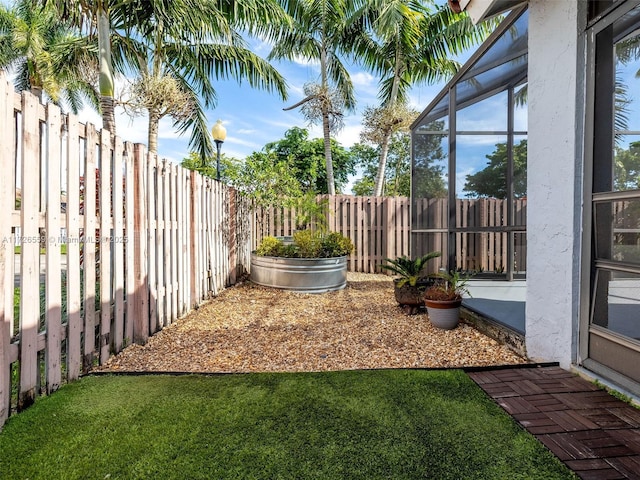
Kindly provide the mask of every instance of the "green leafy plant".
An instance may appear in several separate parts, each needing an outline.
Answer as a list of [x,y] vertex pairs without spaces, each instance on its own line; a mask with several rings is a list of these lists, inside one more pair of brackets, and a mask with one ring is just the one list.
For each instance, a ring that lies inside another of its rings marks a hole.
[[296,229],[300,230],[309,229],[314,229],[326,231],[328,227],[327,216],[328,218],[328,199],[316,199],[316,195],[313,191],[309,191],[300,197],[292,198],[288,201],[287,206],[294,208],[296,215],[295,219]]
[[261,243],[257,249],[255,254],[262,256],[280,256],[284,248],[284,245],[282,241],[272,236],[264,237]]
[[430,300],[443,301],[457,301],[462,299],[463,295],[471,295],[467,287],[467,284],[471,277],[471,275],[466,275],[458,271],[451,270],[450,272],[442,272],[437,274],[441,281],[425,290],[425,298]]
[[307,230],[301,230],[293,234],[293,243],[289,245],[285,245],[283,241],[277,238],[269,236],[264,238],[256,250],[256,254],[262,256],[269,256],[293,258],[327,258],[338,257],[348,255],[353,251],[354,247],[351,240],[338,232],[326,232]]
[[337,232],[330,232],[322,236],[322,257],[331,257],[347,255],[353,252],[354,246],[349,238]]
[[441,256],[441,252],[434,251],[413,260],[406,256],[402,256],[395,259],[386,258],[385,261],[388,263],[380,265],[380,268],[390,271],[399,275],[399,280],[395,283],[399,289],[407,283],[411,286],[415,286],[419,279],[430,276],[425,272],[428,261]]
[[320,258],[322,250],[322,239],[320,234],[311,230],[301,230],[293,233],[293,240],[294,244],[297,248],[298,255],[302,258]]

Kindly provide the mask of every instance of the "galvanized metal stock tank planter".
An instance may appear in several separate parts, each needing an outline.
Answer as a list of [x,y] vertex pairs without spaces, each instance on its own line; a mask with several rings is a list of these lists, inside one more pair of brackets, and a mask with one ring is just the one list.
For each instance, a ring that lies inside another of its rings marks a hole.
[[347,256],[324,258],[292,258],[268,256],[261,256],[251,253],[251,281],[260,285],[288,290],[303,293],[321,293],[338,290],[345,288],[347,281]]

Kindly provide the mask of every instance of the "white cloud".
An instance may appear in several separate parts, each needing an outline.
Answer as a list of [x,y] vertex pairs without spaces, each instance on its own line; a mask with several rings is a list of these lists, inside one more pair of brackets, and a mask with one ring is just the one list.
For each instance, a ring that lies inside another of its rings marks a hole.
[[465,195],[463,191],[464,186],[466,182],[467,175],[470,175],[474,173],[474,168],[471,167],[463,170],[456,172],[456,193],[459,198]]
[[304,91],[304,85],[290,85],[289,88],[289,96],[291,104],[296,104],[294,103],[306,97],[306,95]]
[[353,83],[355,87],[363,87],[367,88],[372,87],[377,87],[378,80],[374,76],[367,72],[360,71],[351,74],[350,76]]
[[[256,150],[262,149],[262,145],[260,145],[254,141],[239,137],[229,136],[225,142],[225,144],[232,145],[250,147]],[[252,136],[247,138],[253,138]]]
[[320,65],[320,61],[316,59],[311,59],[296,55],[293,59],[293,63],[300,66],[305,67],[319,67]]
[[349,148],[354,144],[360,142],[360,133],[362,129],[361,125],[349,125],[339,132],[336,137],[339,142],[345,147]]

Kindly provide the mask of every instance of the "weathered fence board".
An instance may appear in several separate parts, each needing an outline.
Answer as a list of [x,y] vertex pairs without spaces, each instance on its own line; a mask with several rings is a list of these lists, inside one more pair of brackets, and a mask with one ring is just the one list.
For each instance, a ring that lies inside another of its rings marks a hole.
[[84,189],[81,201],[84,224],[82,245],[83,277],[83,292],[84,343],[83,356],[83,372],[87,372],[92,368],[96,347],[95,337],[96,285],[96,244],[95,240],[96,232],[96,166],[95,149],[97,134],[94,126],[89,123],[86,127],[86,139],[83,150],[84,156]]
[[156,213],[157,191],[157,178],[156,173],[157,159],[156,155],[149,154],[147,163],[148,195],[147,209],[148,229],[148,253],[149,263],[148,274],[149,296],[149,333],[152,335],[160,330],[158,319],[158,285],[156,275],[158,270],[156,258],[157,234],[157,218]]
[[[48,238],[46,244],[46,271],[45,302],[47,306],[45,313],[46,343],[46,393],[51,393],[58,389],[61,383],[61,329],[62,325],[61,264],[61,231],[60,224],[61,202],[61,194],[60,175],[53,175],[48,177],[46,196],[46,234]],[[46,160],[47,170],[51,172],[59,172],[61,163],[61,136],[47,133]],[[47,132],[59,132],[61,127],[60,109],[50,103],[47,107],[47,117],[46,128]]]
[[66,287],[67,303],[67,381],[77,380],[81,372],[82,360],[81,337],[82,331],[81,300],[80,245],[81,229],[80,206],[80,165],[79,160],[80,156],[79,133],[80,126],[75,116],[69,115],[67,119],[67,134],[66,149],[68,158],[67,167],[67,200],[66,204],[67,254],[67,269],[66,273],[67,281]]
[[[12,334],[12,326],[14,291],[14,277],[13,273],[14,259],[14,253],[11,228],[13,211],[15,206],[15,183],[6,181],[0,181],[0,237],[2,241],[0,245],[0,264],[3,268],[0,274],[0,426],[5,422],[9,415],[11,407],[11,360],[9,351]],[[14,130],[13,87],[0,79],[0,170],[10,178],[14,178],[15,166],[13,149],[14,141]]]
[[113,351],[118,352],[122,350],[124,340],[125,318],[125,246],[126,242],[124,226],[125,211],[124,204],[124,179],[123,170],[125,163],[123,157],[123,145],[121,140],[116,136],[113,164],[113,236],[114,240],[113,247],[114,254],[113,267],[113,299],[114,307],[113,312],[111,344]]
[[39,276],[40,268],[39,249],[40,245],[39,218],[40,205],[39,198],[40,189],[39,182],[28,181],[32,178],[39,178],[40,168],[40,125],[38,111],[39,103],[33,95],[22,94],[22,105],[21,178],[21,232],[22,236],[20,262],[20,320],[19,324],[20,334],[20,380],[18,396],[18,410],[26,408],[34,402],[39,372],[37,340],[40,314],[38,302],[34,300],[39,298]]
[[147,199],[146,164],[147,158],[145,146],[137,143],[134,148],[134,202],[133,249],[135,258],[134,269],[134,293],[131,299],[134,303],[133,314],[134,331],[133,342],[143,344],[148,340],[149,332],[148,288],[147,277],[147,226],[146,207]]
[[112,247],[114,243],[112,235],[112,182],[115,178],[115,173],[112,169],[111,152],[111,137],[106,131],[102,131],[100,135],[99,176],[100,181],[99,202],[99,215],[100,223],[99,238],[96,238],[96,243],[99,247],[99,269],[100,315],[99,335],[98,339],[99,359],[101,364],[106,362],[110,356],[111,322],[112,314],[111,310],[112,296],[111,288],[112,270]]

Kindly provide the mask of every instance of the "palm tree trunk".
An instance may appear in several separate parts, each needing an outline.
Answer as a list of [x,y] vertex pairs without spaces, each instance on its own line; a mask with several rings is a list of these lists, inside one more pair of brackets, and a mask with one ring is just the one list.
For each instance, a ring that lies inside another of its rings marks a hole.
[[388,154],[391,131],[387,130],[385,133],[381,146],[378,169],[376,177],[376,183],[374,195],[377,196],[382,196],[384,187],[386,166]]
[[[329,122],[329,113],[326,106],[322,108],[322,116],[326,169],[328,195],[335,195],[335,183],[332,160],[331,147],[330,127]],[[326,93],[328,89],[327,70],[326,51],[324,47],[324,34],[323,37],[323,45],[321,49],[320,61],[321,65],[321,73],[322,91]]]
[[328,191],[329,195],[335,195],[335,182],[332,161],[331,144],[329,122],[328,111],[327,113],[323,112],[323,125],[324,141],[325,155],[326,165],[327,183]]
[[154,109],[150,109],[149,112],[148,135],[148,147],[149,153],[157,154],[158,134],[160,116],[158,112]]
[[100,58],[99,86],[100,92],[100,102],[103,120],[103,128],[109,131],[112,135],[116,135],[114,108],[114,88],[113,71],[110,38],[110,25],[108,13],[104,8],[99,8],[97,12],[98,38]]
[[[392,128],[387,128],[385,132],[380,152],[378,170],[376,178],[376,183],[374,195],[377,196],[382,196],[384,187],[385,174],[390,140],[392,133]],[[394,74],[388,106],[392,108],[395,106],[397,99],[399,87],[399,82],[402,68],[402,64],[401,60],[402,56],[402,52],[400,48],[400,42],[396,41],[396,46]]]

